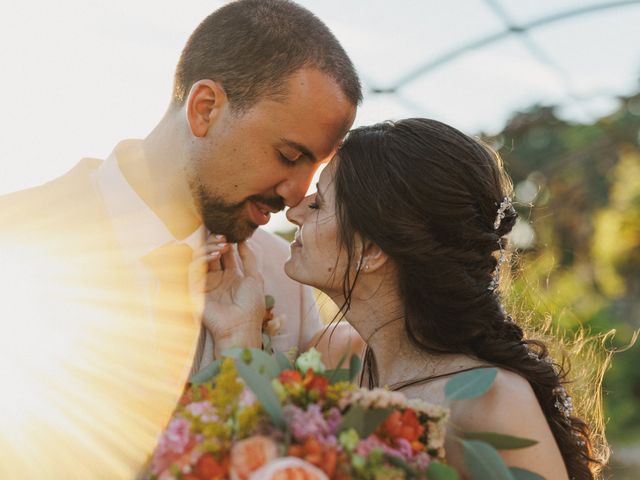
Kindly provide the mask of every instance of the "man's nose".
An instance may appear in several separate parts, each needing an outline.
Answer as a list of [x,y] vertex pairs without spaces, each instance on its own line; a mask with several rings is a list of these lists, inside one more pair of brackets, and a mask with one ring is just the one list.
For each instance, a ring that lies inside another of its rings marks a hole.
[[305,196],[317,167],[312,168],[299,168],[299,170],[282,181],[276,188],[276,192],[284,201],[287,206],[293,207],[299,204]]

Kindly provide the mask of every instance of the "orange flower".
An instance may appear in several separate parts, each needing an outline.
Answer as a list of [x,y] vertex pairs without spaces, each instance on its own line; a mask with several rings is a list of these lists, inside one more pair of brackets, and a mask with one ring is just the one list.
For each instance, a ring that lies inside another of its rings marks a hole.
[[198,459],[193,472],[196,477],[201,480],[221,480],[228,474],[229,466],[228,458],[221,460],[216,459],[211,453],[205,453]]
[[262,467],[251,475],[251,480],[328,480],[329,478],[323,471],[313,465],[298,458],[292,457],[279,458]]
[[285,370],[280,373],[278,378],[283,385],[298,384],[302,382],[302,375],[296,370]]
[[289,448],[289,455],[300,458],[321,469],[331,478],[334,474],[336,469],[337,459],[337,450],[333,447],[329,447],[322,444],[311,436],[306,439],[304,444],[291,445]]
[[231,476],[233,479],[244,480],[248,479],[250,474],[277,457],[277,447],[274,441],[268,437],[262,436],[254,436],[241,441],[234,445],[231,450]]
[[407,409],[402,412],[396,410],[389,415],[381,427],[382,431],[391,437],[396,438],[400,437],[405,439],[412,444],[417,441],[424,432],[425,428],[420,423],[415,413],[412,409]]

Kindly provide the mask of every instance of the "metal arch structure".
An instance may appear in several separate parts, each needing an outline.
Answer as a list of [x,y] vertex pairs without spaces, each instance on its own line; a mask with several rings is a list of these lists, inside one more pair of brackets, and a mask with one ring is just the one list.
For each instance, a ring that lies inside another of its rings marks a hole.
[[[570,89],[570,81],[567,73],[565,72],[548,57],[545,52],[534,43],[530,38],[526,36],[528,32],[543,26],[594,12],[640,4],[640,0],[621,0],[613,2],[603,3],[568,10],[550,15],[522,24],[517,24],[513,22],[504,9],[494,0],[485,0],[490,8],[498,15],[506,26],[506,29],[457,47],[429,61],[398,79],[392,86],[384,88],[372,87],[369,93],[378,94],[392,94],[397,95],[402,87],[452,61],[470,51],[479,49],[513,35],[520,35],[525,46],[538,60],[553,68],[562,78],[565,88]],[[577,97],[570,92],[570,96]]]

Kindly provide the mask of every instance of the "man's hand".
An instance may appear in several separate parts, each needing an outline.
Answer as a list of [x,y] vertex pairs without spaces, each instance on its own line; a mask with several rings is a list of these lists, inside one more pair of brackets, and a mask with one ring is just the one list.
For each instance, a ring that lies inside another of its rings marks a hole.
[[201,251],[195,253],[190,274],[190,283],[193,294],[204,293],[204,301],[203,322],[214,338],[216,359],[223,350],[234,347],[260,347],[262,343],[261,329],[265,310],[265,302],[263,280],[257,268],[257,261],[254,253],[246,242],[239,243],[237,249],[239,260],[232,245],[225,242],[225,237],[211,235]]

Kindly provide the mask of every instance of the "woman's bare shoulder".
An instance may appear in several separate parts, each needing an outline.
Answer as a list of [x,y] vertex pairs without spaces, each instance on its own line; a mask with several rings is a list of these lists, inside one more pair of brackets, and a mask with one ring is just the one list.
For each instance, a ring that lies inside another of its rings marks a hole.
[[534,440],[538,443],[528,448],[500,451],[501,455],[507,464],[536,472],[546,478],[562,479],[568,478],[562,457],[545,415],[529,382],[518,374],[504,369],[498,369],[498,374],[490,389],[482,396],[467,400],[453,402],[451,406],[451,423],[454,433],[467,432],[492,432]]

